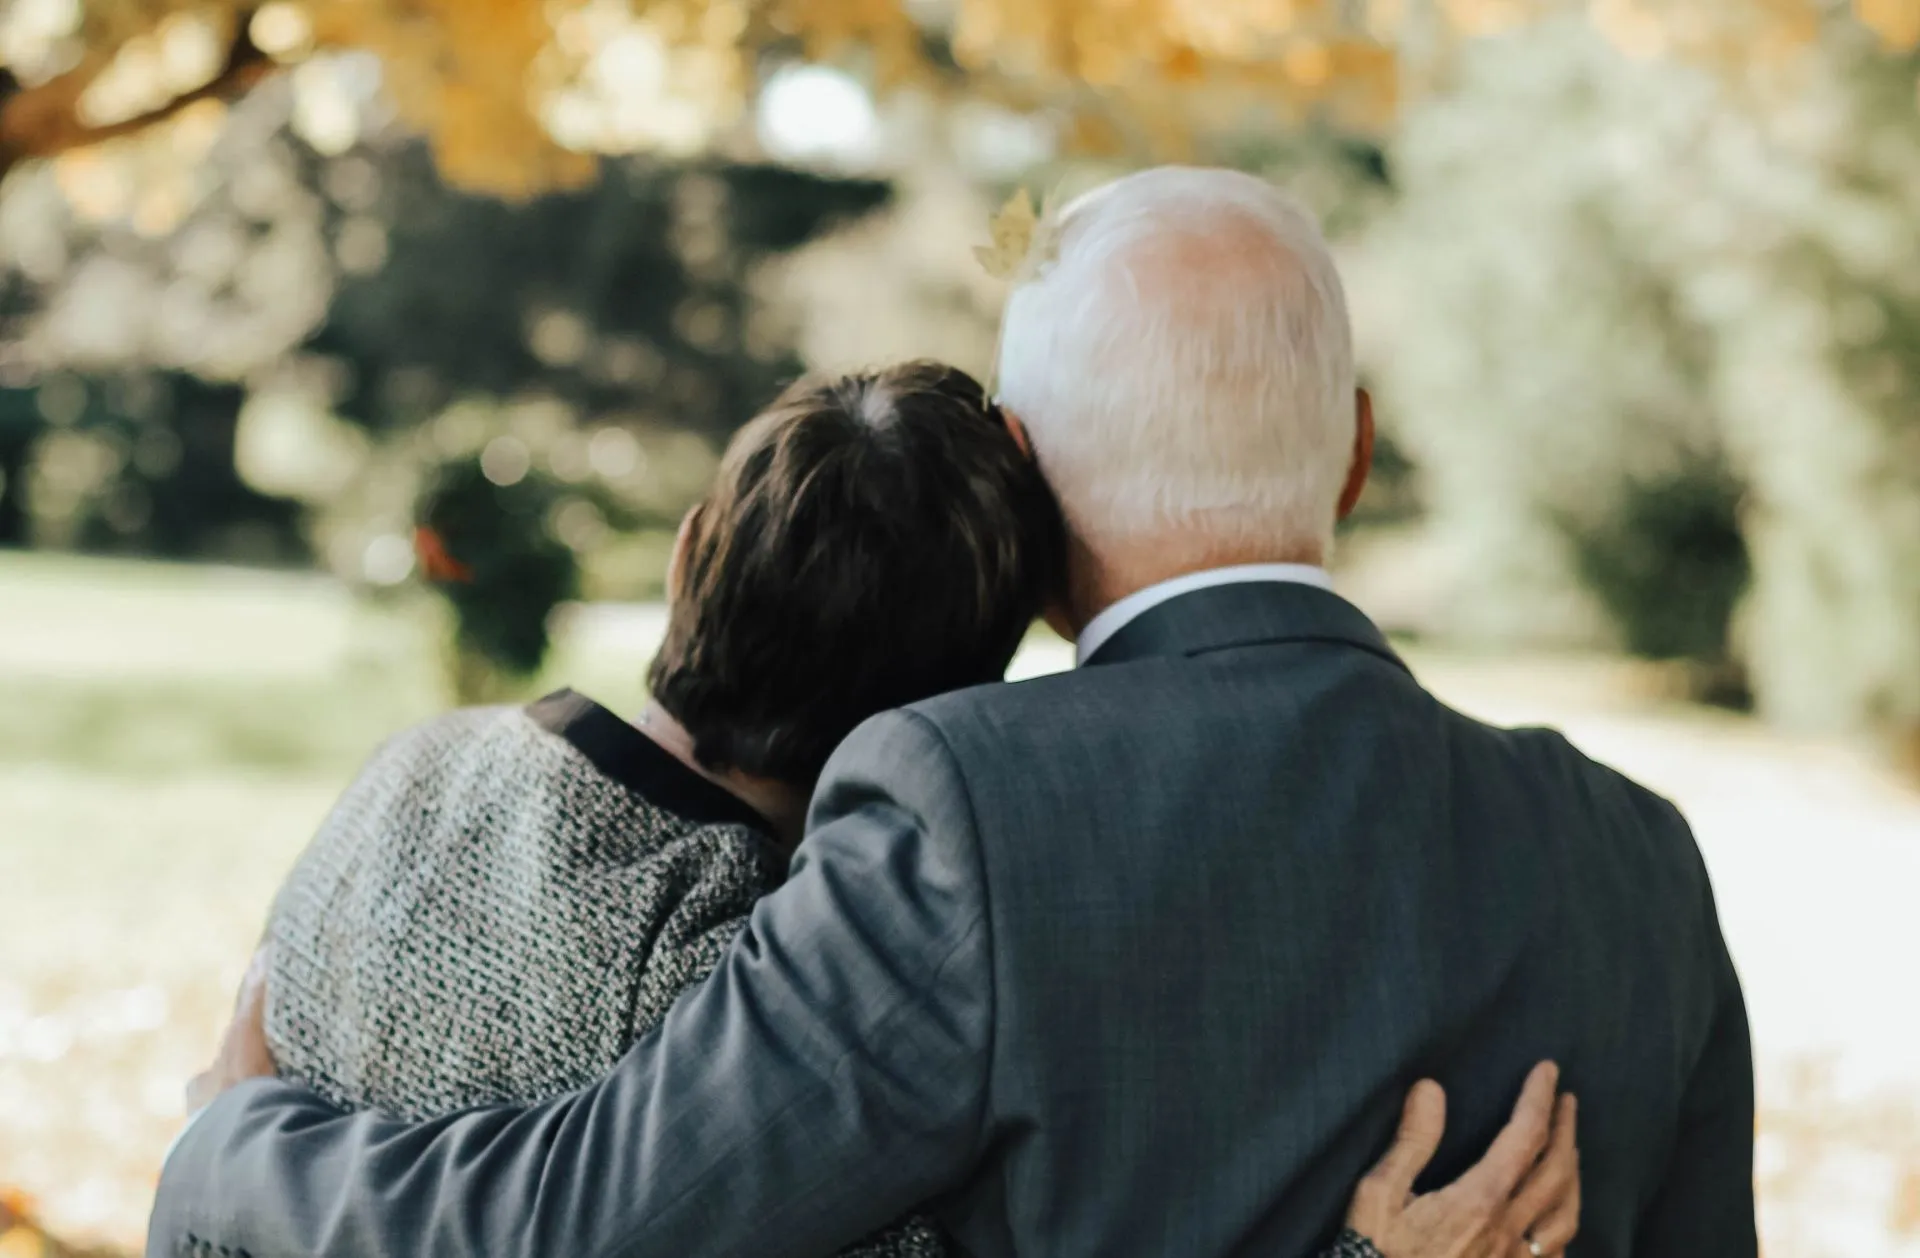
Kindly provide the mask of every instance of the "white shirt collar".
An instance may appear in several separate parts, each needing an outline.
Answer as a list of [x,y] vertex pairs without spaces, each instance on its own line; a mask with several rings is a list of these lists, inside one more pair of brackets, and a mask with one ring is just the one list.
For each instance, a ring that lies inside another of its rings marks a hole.
[[1088,623],[1079,636],[1076,647],[1076,664],[1083,663],[1125,626],[1153,608],[1183,594],[1221,585],[1262,582],[1297,582],[1332,591],[1333,585],[1329,572],[1319,566],[1289,563],[1261,563],[1226,567],[1185,574],[1134,592],[1105,608]]

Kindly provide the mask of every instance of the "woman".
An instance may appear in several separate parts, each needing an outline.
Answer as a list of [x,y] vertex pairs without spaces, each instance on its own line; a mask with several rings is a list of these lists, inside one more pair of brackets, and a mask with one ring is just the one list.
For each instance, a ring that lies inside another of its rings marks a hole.
[[[494,1101],[531,1101],[577,1088],[598,1077],[716,962],[758,898],[779,884],[813,786],[835,745],[867,716],[948,690],[999,679],[1059,572],[1061,521],[1021,438],[964,372],[920,362],[879,372],[798,384],[735,437],[709,496],[684,521],[671,570],[669,629],[649,676],[652,701],[634,724],[569,691],[525,707],[458,711],[396,737],[379,750],[327,819],[277,899],[269,922],[266,1039],[278,1069],[345,1107],[380,1107],[415,1119]],[[869,1258],[943,1255],[952,1251],[931,1222],[914,1217],[855,1248]],[[1405,1190],[1360,1201],[1388,1222],[1404,1214]],[[1352,1234],[1343,1253],[1377,1252]]]

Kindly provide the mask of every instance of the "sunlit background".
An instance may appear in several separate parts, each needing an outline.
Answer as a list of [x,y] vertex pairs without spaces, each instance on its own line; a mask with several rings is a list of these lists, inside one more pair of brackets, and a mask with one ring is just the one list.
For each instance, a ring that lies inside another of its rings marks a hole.
[[[1004,289],[973,256],[1011,192],[1074,189],[1158,160],[1234,164],[1288,183],[1323,215],[1346,272],[1385,436],[1378,476],[1340,548],[1337,578],[1445,698],[1496,721],[1547,723],[1681,803],[1698,830],[1751,1005],[1760,1068],[1762,1228],[1770,1258],[1920,1254],[1920,405],[1920,0],[112,0],[0,0],[0,1258],[135,1250],[184,1079],[205,1061],[277,880],[357,763],[384,734],[443,707],[573,684],[626,711],[640,702],[669,535],[731,432],[793,374],[931,354],[985,372]],[[1037,634],[1016,670],[1063,668],[1065,645]]]

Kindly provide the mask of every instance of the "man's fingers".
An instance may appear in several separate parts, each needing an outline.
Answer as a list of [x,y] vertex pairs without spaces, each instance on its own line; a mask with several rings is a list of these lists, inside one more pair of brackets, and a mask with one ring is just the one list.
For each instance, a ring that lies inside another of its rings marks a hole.
[[1483,1158],[1459,1179],[1456,1186],[1462,1191],[1489,1201],[1506,1202],[1548,1144],[1559,1071],[1553,1062],[1542,1062],[1530,1072],[1509,1120]]
[[1570,1200],[1577,1206],[1579,1191],[1579,1162],[1577,1146],[1577,1102],[1571,1094],[1560,1096],[1556,1106],[1548,1148],[1528,1173],[1508,1204],[1506,1216],[1513,1230],[1531,1233],[1536,1240],[1541,1240],[1538,1224]]
[[1388,1200],[1397,1204],[1412,1192],[1414,1182],[1430,1161],[1440,1144],[1445,1125],[1446,1107],[1444,1090],[1434,1080],[1424,1079],[1414,1083],[1405,1100],[1401,1122],[1392,1145],[1367,1178],[1381,1185]]

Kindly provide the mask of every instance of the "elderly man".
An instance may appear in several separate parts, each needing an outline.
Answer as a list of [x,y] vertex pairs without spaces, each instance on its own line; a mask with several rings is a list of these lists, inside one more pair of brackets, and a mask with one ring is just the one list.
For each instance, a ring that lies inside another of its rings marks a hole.
[[[1456,1175],[1499,1126],[1523,1069],[1551,1056],[1583,1101],[1584,1255],[1753,1255],[1751,1070],[1744,1011],[1697,850],[1674,809],[1543,731],[1497,731],[1447,710],[1421,689],[1366,617],[1330,591],[1322,563],[1368,472],[1373,420],[1355,376],[1342,288],[1312,219],[1267,185],[1232,172],[1161,169],[1126,178],[1068,207],[1009,303],[1000,362],[1005,405],[1023,420],[1068,521],[1072,554],[1056,626],[1078,640],[1081,668],[1057,677],[961,692],[868,722],[829,764],[789,883],[764,901],[719,968],[598,1086],[531,1110],[490,1109],[423,1126],[337,1113],[286,1084],[248,1082],[213,1103],[171,1157],[155,1212],[150,1253],[820,1256],[924,1201],[974,1255],[1280,1255],[1309,1253],[1337,1231],[1350,1189],[1387,1141],[1405,1084],[1424,1074],[1445,1084],[1456,1116],[1431,1170]],[[1541,1236],[1435,1252],[1542,1253]],[[1374,1204],[1403,1208],[1402,1184]]]

